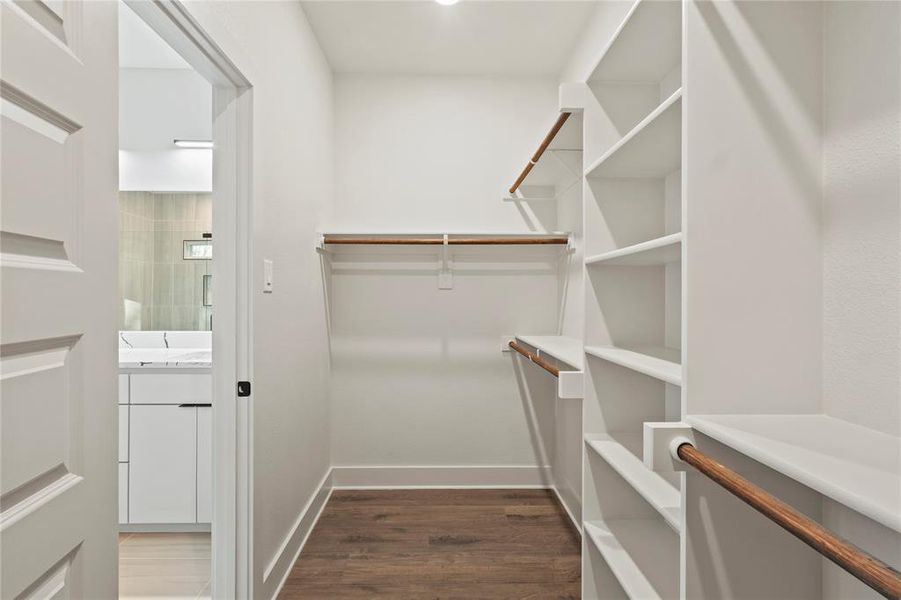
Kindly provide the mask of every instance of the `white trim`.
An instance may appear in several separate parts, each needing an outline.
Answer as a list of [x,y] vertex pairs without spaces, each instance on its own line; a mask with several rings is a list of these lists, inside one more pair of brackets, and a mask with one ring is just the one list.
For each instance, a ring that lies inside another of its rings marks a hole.
[[298,559],[311,533],[315,527],[334,489],[332,485],[333,470],[329,469],[321,481],[316,491],[311,497],[299,515],[290,533],[286,537],[268,565],[263,576],[264,582],[268,580],[278,565],[282,563],[289,549],[297,539],[301,538],[290,562],[288,562],[280,581],[271,598],[277,598],[283,587],[294,565]]
[[476,466],[333,466],[332,471],[332,483],[334,489],[385,489],[410,488],[551,488],[551,467],[494,465]]
[[556,485],[551,487],[560,505],[561,505],[577,531],[582,535],[582,528],[580,520],[575,517],[570,508],[558,489]]

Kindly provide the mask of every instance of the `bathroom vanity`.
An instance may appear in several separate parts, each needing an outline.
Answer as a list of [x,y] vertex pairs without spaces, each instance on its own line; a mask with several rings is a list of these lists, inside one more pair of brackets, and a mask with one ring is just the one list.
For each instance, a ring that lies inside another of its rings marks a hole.
[[212,394],[210,332],[121,332],[120,336],[119,365],[119,520],[123,530],[206,529],[211,521],[212,463]]

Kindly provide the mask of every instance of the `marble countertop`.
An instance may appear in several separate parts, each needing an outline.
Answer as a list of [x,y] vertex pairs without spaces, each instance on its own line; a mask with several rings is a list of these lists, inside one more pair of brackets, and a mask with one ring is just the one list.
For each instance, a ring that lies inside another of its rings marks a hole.
[[212,364],[212,353],[211,349],[173,348],[119,348],[119,369],[140,368],[210,368]]

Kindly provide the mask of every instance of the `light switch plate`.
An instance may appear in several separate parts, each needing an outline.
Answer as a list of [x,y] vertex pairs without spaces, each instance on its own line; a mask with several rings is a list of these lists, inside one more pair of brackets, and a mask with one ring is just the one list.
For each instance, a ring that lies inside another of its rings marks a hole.
[[270,259],[264,259],[264,284],[263,293],[271,294],[273,291],[273,261]]

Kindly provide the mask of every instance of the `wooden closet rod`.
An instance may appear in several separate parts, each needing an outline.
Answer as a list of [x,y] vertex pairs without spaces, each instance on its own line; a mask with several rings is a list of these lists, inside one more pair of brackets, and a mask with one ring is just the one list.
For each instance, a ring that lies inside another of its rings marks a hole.
[[688,442],[678,445],[677,456],[689,464],[836,564],[885,597],[893,599],[901,598],[901,573],[852,544],[842,539],[785,503],[705,454]]
[[[499,236],[469,237],[450,237],[447,241],[447,245],[567,245],[569,236],[548,235],[543,237],[523,236]],[[428,237],[418,236],[397,237],[379,236],[334,236],[326,235],[323,240],[324,244],[353,245],[444,245],[443,236]]]
[[509,194],[514,194],[519,187],[540,159],[548,147],[567,120],[571,116],[571,112],[562,112],[559,116],[556,122],[548,133],[531,159],[524,168],[519,176],[509,190]]
[[560,369],[536,354],[533,353],[515,341],[509,341],[509,347],[530,360],[530,361],[544,369],[556,377],[559,377]]

